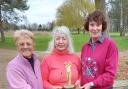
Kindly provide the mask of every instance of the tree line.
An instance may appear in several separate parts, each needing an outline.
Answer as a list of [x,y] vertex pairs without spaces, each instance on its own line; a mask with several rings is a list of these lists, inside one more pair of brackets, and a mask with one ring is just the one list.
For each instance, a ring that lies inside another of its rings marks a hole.
[[[128,0],[65,0],[62,5],[58,7],[56,15],[56,20],[52,22],[48,22],[48,24],[36,24],[38,23],[28,24],[18,25],[17,23],[21,21],[27,21],[27,20],[26,16],[17,12],[16,10],[20,11],[21,13],[24,11],[29,9],[29,7],[27,4],[27,0],[0,0],[0,27],[1,37],[1,41],[5,41],[4,32],[5,31],[8,29],[14,29],[26,28],[30,30],[43,31],[51,31],[52,28],[57,25],[65,25],[69,27],[72,31],[77,31],[79,35],[80,31],[86,32],[83,30],[83,26],[84,22],[86,19],[87,15],[96,9],[98,9],[102,11],[105,15],[107,19],[108,23],[108,28],[110,32],[118,32],[120,33],[120,36],[125,36],[125,34],[128,30],[128,8]],[[109,32],[106,32],[107,35]]]

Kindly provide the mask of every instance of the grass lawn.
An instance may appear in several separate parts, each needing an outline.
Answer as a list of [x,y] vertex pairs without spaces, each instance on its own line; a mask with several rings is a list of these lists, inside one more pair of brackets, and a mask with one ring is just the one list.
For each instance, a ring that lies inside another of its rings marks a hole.
[[[35,50],[42,51],[48,50],[47,49],[48,45],[48,41],[49,42],[51,38],[48,32],[42,33],[44,32],[35,32],[35,39],[36,41]],[[83,44],[88,41],[89,37],[89,35],[87,33],[83,34],[82,33],[78,35],[79,34],[73,33],[72,34],[72,38],[75,50],[76,51],[80,51]],[[128,48],[128,36],[124,37],[120,37],[119,34],[120,33],[110,33],[110,37],[116,41],[119,49],[119,50],[123,51],[121,50],[127,50]],[[5,33],[6,38],[6,42],[5,43],[1,43],[0,41],[0,48],[15,49],[16,49],[14,42],[13,37],[11,33]]]
[[111,34],[111,38],[113,38],[117,43],[117,45],[120,51],[127,50],[128,50],[128,36],[124,37],[120,37],[118,33],[118,36],[117,34],[113,35],[115,34]]

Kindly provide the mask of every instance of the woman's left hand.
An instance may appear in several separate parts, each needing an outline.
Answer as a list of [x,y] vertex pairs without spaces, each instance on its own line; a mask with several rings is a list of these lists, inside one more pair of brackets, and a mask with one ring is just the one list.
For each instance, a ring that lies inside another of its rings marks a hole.
[[91,89],[91,83],[86,83],[88,84],[84,84],[81,88],[82,89]]
[[80,89],[80,80],[77,80],[75,83],[75,89]]

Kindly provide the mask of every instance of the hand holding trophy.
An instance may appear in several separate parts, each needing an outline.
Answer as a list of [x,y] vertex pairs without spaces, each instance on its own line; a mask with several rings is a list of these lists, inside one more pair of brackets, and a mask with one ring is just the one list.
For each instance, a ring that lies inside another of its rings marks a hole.
[[68,79],[66,86],[65,84],[64,89],[74,89],[74,86],[71,82],[72,74],[71,67],[72,67],[70,62],[66,62],[65,65],[66,71],[67,81]]

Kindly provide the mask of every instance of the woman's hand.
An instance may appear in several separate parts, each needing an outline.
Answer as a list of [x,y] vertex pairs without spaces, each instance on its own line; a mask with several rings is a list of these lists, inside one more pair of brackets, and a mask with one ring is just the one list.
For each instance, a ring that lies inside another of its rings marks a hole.
[[80,88],[83,89],[91,89],[92,86],[91,83],[92,82],[85,84]]
[[78,79],[75,83],[75,89],[80,89],[80,81]]
[[64,87],[58,86],[54,86],[53,89],[62,89]]

